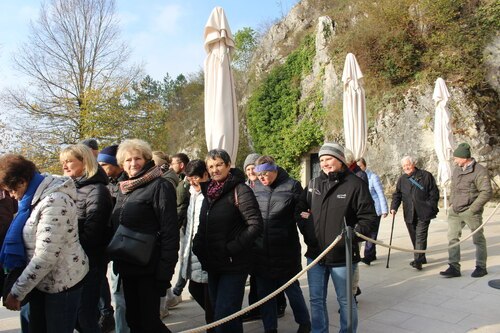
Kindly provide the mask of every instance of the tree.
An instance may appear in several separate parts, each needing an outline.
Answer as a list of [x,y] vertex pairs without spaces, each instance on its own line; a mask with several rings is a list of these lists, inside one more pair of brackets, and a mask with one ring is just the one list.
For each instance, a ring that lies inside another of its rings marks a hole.
[[[8,95],[9,106],[20,110],[37,120],[37,130],[52,144],[63,144],[74,143],[85,137],[92,136],[96,137],[108,135],[101,131],[100,124],[96,117],[113,111],[112,107],[117,105],[117,100],[129,87],[132,81],[138,77],[140,71],[139,67],[124,68],[130,53],[128,46],[120,40],[116,17],[114,0],[51,0],[48,5],[43,4],[37,21],[31,23],[29,39],[21,47],[14,57],[14,64],[19,71],[27,76],[30,82],[29,86],[18,90],[10,89]],[[116,114],[110,117],[116,119]]]
[[254,52],[257,46],[258,41],[257,36],[257,32],[249,27],[245,27],[236,32],[234,36],[235,44],[235,48],[233,56],[233,65],[237,70],[242,71],[247,70],[249,66]]

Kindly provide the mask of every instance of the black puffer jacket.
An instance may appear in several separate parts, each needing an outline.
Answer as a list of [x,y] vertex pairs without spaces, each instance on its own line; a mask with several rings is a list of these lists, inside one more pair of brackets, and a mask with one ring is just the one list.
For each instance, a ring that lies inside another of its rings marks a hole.
[[105,250],[110,240],[111,234],[111,230],[110,218],[113,208],[113,201],[107,186],[108,182],[108,178],[103,169],[99,166],[97,173],[90,178],[84,176],[74,179],[77,190],[77,210],[79,234],[80,242],[85,252],[88,256],[90,266],[103,265],[106,263]]
[[[260,234],[262,230],[262,216],[253,192],[244,182],[244,175],[239,169],[231,169],[230,174],[224,185],[221,196],[210,204],[206,193],[209,182],[200,184],[205,198],[201,207],[199,227],[193,242],[193,251],[201,262],[203,269],[209,273],[213,272],[222,273],[250,273],[252,268],[252,259],[253,255],[252,248],[255,240]],[[236,196],[240,205],[234,204]]]
[[256,255],[255,267],[254,272],[258,275],[273,279],[280,278],[288,278],[293,276],[301,270],[301,248],[296,223],[294,217],[295,207],[302,192],[302,188],[299,182],[289,177],[288,173],[281,168],[278,168],[278,175],[274,182],[269,186],[265,186],[260,182],[255,182],[254,192],[263,217],[263,233],[257,238],[255,250]]
[[[439,190],[432,174],[424,170],[416,168],[414,172],[409,176],[405,174],[401,175],[397,183],[395,191],[392,198],[391,209],[397,211],[402,201],[403,207],[404,219],[406,223],[412,223],[416,213],[417,217],[423,221],[428,221],[436,217],[438,210]],[[423,188],[421,188],[410,181],[411,176]]]
[[[177,224],[177,218],[175,190],[170,182],[160,176],[126,194],[119,192],[112,216],[113,227],[116,229],[121,224],[135,231],[150,234],[158,234],[158,241],[149,263],[144,266],[136,265],[121,261],[114,261],[115,271],[123,276],[152,275],[163,285],[168,288],[177,262],[179,245],[179,230]],[[144,175],[150,168],[154,167],[154,163],[148,162],[140,173],[131,179],[135,179]]]
[[[351,172],[347,170],[342,172],[333,172],[328,175],[321,171],[320,176],[311,181],[308,187],[303,191],[297,207],[297,222],[308,248],[306,253],[306,257],[314,259],[333,242],[338,235],[342,233],[345,218],[347,224],[363,235],[369,235],[373,222],[377,217],[372,198],[368,188],[368,184]],[[340,242],[323,258],[322,263],[331,266],[346,266],[345,240],[343,237]],[[352,259],[354,263],[360,261],[358,242],[354,241],[352,245],[353,255]],[[307,212],[310,208],[311,214],[308,219],[301,219],[300,212]]]

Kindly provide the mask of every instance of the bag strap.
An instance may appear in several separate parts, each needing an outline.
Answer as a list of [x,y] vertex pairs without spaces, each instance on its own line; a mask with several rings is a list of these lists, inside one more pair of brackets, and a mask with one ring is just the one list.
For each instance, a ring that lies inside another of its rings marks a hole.
[[418,188],[422,191],[424,190],[424,187],[419,183],[412,177],[408,177],[408,180]]
[[238,185],[237,184],[234,188],[234,204],[238,209],[239,207],[239,202],[237,189]]

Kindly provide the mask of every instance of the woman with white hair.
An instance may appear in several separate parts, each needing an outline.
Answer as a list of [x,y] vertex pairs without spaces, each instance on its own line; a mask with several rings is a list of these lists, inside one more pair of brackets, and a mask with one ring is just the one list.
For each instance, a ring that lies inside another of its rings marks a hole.
[[151,148],[147,142],[137,139],[130,139],[122,142],[119,146],[117,154],[118,163],[130,179],[120,182],[120,189],[112,216],[112,223],[115,228],[122,226],[137,233],[155,235],[154,246],[151,254],[145,265],[122,258],[114,258],[114,269],[122,277],[126,308],[126,319],[131,333],[152,333],[171,332],[160,320],[160,297],[166,295],[166,290],[170,287],[170,283],[178,257],[179,241],[179,232],[177,215],[175,190],[171,183],[162,177],[162,171],[160,166],[155,166]]
[[60,158],[64,175],[73,178],[77,191],[77,198],[76,202],[77,208],[79,237],[83,248],[89,258],[90,269],[84,280],[81,301],[78,316],[77,327],[81,333],[100,333],[100,328],[98,322],[100,313],[98,306],[102,282],[106,275],[107,263],[105,251],[111,235],[110,218],[114,203],[107,187],[108,178],[103,169],[99,165],[90,148],[82,144],[68,146],[61,151]]

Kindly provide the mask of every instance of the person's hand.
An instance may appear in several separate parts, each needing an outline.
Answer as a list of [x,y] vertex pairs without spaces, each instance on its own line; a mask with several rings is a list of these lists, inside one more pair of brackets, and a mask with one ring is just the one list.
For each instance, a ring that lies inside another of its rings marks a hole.
[[390,213],[393,215],[397,214],[396,213],[396,211],[392,209],[391,209]]
[[306,211],[308,212],[301,212],[300,215],[303,219],[308,219],[310,215],[310,211]]
[[21,302],[14,297],[10,292],[7,297],[4,301],[4,306],[8,309],[14,311],[20,311],[21,306]]
[[387,213],[383,213],[382,216],[384,218],[386,218],[388,214]]

